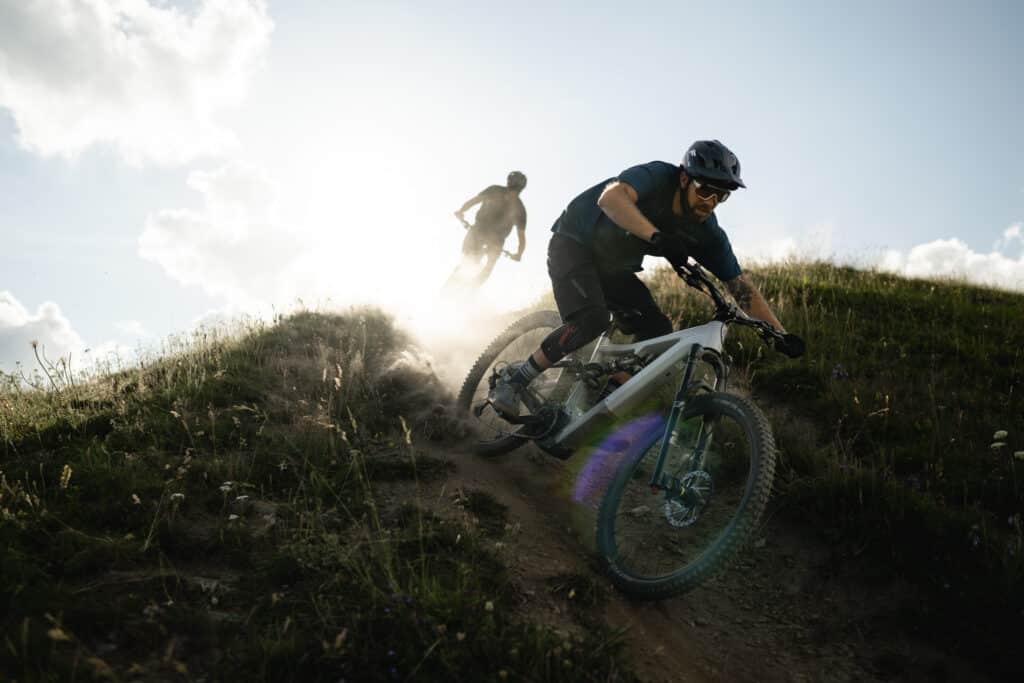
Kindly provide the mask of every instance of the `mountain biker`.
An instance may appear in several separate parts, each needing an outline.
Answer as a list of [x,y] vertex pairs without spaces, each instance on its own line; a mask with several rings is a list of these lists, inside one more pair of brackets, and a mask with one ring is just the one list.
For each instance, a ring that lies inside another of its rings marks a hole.
[[509,257],[519,262],[525,249],[526,210],[519,196],[527,183],[526,175],[519,171],[512,171],[508,174],[506,186],[491,185],[467,201],[455,212],[455,216],[465,224],[464,213],[474,205],[481,204],[463,242],[462,251],[464,258],[476,260],[486,255],[486,263],[475,279],[476,284],[481,284],[489,277],[502,250],[505,241],[514,225],[517,229],[518,245],[517,252]]
[[719,227],[714,210],[736,189],[744,187],[737,157],[718,140],[694,141],[685,154],[681,165],[657,161],[630,167],[617,176],[598,183],[573,199],[554,224],[548,250],[548,268],[554,296],[563,324],[546,337],[530,358],[512,365],[490,393],[489,401],[500,414],[518,416],[519,395],[529,382],[567,354],[592,341],[607,328],[611,310],[620,328],[641,340],[672,333],[673,327],[637,274],[645,255],[659,255],[674,263],[683,263],[691,256],[724,283],[742,311],[767,322],[782,333],[786,332],[761,294],[739,266],[726,233]]

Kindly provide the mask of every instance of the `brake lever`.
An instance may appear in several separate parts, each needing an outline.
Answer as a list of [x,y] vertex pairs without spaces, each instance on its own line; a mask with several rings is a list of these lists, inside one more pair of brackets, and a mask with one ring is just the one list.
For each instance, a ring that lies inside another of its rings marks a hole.
[[677,275],[686,282],[687,285],[702,292],[707,293],[703,283],[689,268],[683,265],[673,263],[671,264]]

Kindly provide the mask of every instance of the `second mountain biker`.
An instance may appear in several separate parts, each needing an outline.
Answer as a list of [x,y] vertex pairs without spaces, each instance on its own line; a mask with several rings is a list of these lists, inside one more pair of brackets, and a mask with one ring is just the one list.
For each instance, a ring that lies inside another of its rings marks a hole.
[[464,213],[476,204],[481,204],[475,216],[474,224],[470,226],[462,246],[463,258],[478,261],[483,256],[487,261],[477,275],[475,284],[480,285],[489,277],[501,253],[505,241],[514,225],[517,229],[518,249],[511,257],[515,262],[520,260],[525,248],[526,209],[519,197],[527,182],[526,176],[517,170],[508,173],[506,186],[492,185],[468,200],[455,212],[456,217],[465,222]]

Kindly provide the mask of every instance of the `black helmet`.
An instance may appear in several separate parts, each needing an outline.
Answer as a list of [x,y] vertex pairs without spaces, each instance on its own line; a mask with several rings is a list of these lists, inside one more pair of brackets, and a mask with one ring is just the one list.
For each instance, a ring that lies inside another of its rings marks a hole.
[[746,187],[740,176],[740,164],[738,159],[727,147],[717,140],[701,140],[693,143],[686,152],[682,166],[688,176],[724,189],[734,190],[740,187]]
[[521,171],[511,171],[507,177],[507,185],[510,189],[517,190],[522,190],[527,185],[527,178]]

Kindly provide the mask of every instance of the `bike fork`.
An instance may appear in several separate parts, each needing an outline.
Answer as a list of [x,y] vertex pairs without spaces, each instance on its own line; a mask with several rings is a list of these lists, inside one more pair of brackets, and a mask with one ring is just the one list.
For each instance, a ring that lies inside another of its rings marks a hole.
[[[696,343],[691,349],[684,375],[675,396],[662,439],[658,456],[649,483],[653,494],[661,490],[673,492],[682,485],[677,482],[664,482],[663,477],[663,470],[670,446],[671,438],[685,405],[698,355],[702,352],[702,348]],[[703,449],[706,436],[703,424],[702,424],[695,451],[695,456],[699,458]],[[680,497],[686,494],[685,488],[676,492]]]

